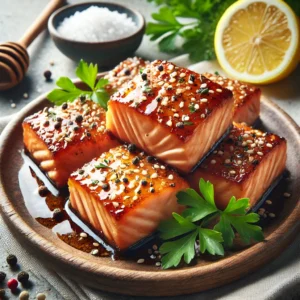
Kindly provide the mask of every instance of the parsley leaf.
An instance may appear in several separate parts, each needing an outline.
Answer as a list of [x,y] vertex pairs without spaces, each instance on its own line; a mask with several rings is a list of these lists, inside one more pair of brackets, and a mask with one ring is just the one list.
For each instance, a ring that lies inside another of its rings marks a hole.
[[95,166],[96,169],[105,168],[111,168],[109,166],[102,163],[100,163],[96,165]]
[[[172,213],[173,218],[162,222],[159,227],[160,237],[164,242],[159,250],[162,255],[162,267],[165,269],[173,267],[177,267],[182,259],[189,264],[196,254],[195,245],[198,240],[199,244],[199,250],[201,254],[207,252],[212,255],[224,255],[224,246],[228,247],[232,246],[235,235],[235,231],[239,234],[243,242],[248,244],[252,241],[262,241],[264,238],[261,227],[255,225],[259,220],[259,215],[255,213],[246,214],[249,208],[249,199],[245,198],[237,199],[233,196],[224,210],[221,210],[216,206],[214,198],[214,187],[210,182],[200,178],[199,185],[200,195],[194,190],[189,188],[184,191],[177,192],[178,203],[186,207],[182,214]],[[213,224],[215,224],[214,228],[212,229]]]
[[89,90],[82,90],[76,87],[69,77],[61,77],[57,80],[56,84],[60,89],[55,89],[50,92],[47,96],[48,100],[56,105],[60,105],[66,102],[72,102],[81,96],[84,96],[92,100],[107,110],[107,103],[110,97],[110,96],[105,87],[109,83],[107,79],[102,78],[97,81],[98,66],[93,64],[87,64],[82,59],[76,69],[76,75],[88,86]]

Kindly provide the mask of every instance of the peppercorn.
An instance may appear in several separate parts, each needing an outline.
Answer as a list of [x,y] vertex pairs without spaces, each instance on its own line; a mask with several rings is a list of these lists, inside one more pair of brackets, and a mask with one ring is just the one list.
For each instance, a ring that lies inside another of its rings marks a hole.
[[133,144],[129,144],[128,146],[128,150],[130,153],[134,153],[136,150],[136,146]]
[[104,190],[108,190],[109,189],[109,185],[106,183],[105,182],[102,186],[103,191]]
[[5,289],[0,289],[0,297],[4,297],[5,295]]
[[79,129],[79,127],[78,126],[74,126],[73,130],[76,131],[80,130]]
[[141,183],[142,186],[147,186],[148,182],[146,180],[142,180]]
[[84,174],[84,170],[81,169],[77,172],[81,175]]
[[81,123],[83,120],[83,119],[82,115],[77,115],[75,119],[75,120],[77,123]]
[[46,197],[49,193],[49,191],[47,187],[43,185],[42,185],[38,188],[38,192],[41,197]]
[[50,70],[46,70],[44,73],[44,78],[45,76],[46,81],[50,81],[52,74]]
[[8,280],[7,285],[10,290],[14,291],[18,286],[18,281],[16,279],[12,278],[13,279]]
[[159,71],[163,71],[163,69],[164,69],[162,65],[159,65],[158,68]]
[[147,74],[145,73],[143,73],[141,74],[142,80],[146,81],[147,79]]
[[36,299],[39,300],[45,300],[46,299],[46,295],[44,293],[41,293],[37,294],[37,295]]
[[158,96],[157,98],[156,96],[156,101],[159,102],[161,102],[162,98],[163,97]]
[[138,164],[140,160],[137,156],[133,158],[132,162],[134,165],[138,165]]
[[253,159],[252,164],[256,166],[257,164],[258,166],[259,162],[258,160],[254,160]]
[[62,221],[64,215],[63,214],[63,213],[60,208],[55,208],[53,212],[53,217],[55,220],[59,222]]
[[11,266],[15,266],[17,263],[17,257],[14,255],[10,254],[6,259],[7,263]]
[[129,182],[128,178],[125,177],[122,179],[124,183],[128,183]]
[[86,136],[89,137],[91,136],[91,133],[90,132],[86,132]]
[[131,74],[131,71],[128,69],[125,69],[124,73],[127,77],[128,76]]
[[19,296],[19,299],[22,300],[28,300],[29,298],[29,293],[26,291],[22,291]]
[[189,78],[190,81],[194,82],[195,78],[195,75],[191,74]]
[[56,122],[54,125],[54,127],[57,131],[58,130],[61,128],[61,123],[60,122]]
[[4,281],[6,277],[6,274],[4,272],[0,272],[0,283]]
[[146,158],[147,162],[152,163],[156,160],[155,159],[153,156],[147,156]]
[[29,278],[29,274],[27,272],[23,271],[22,271],[18,274],[17,278],[20,283],[24,284],[28,282]]
[[62,106],[63,111],[64,110],[68,108],[68,104],[67,103],[63,103]]

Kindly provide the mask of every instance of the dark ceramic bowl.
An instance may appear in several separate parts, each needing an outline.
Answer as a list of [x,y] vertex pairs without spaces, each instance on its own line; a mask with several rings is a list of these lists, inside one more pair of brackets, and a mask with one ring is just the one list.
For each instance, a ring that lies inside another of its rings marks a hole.
[[[48,28],[51,36],[55,44],[62,53],[71,59],[78,62],[81,58],[88,62],[98,63],[98,66],[103,69],[108,68],[117,64],[121,61],[132,55],[139,46],[142,40],[145,29],[145,21],[142,15],[137,11],[116,3],[98,2],[88,2],[84,3],[66,6],[58,10],[51,15],[48,22]],[[78,11],[80,12],[92,6],[105,7],[113,11],[117,11],[120,13],[125,13],[136,23],[138,28],[136,32],[129,36],[121,39],[105,42],[83,42],[71,40],[61,36],[56,29],[64,19],[73,15]]]

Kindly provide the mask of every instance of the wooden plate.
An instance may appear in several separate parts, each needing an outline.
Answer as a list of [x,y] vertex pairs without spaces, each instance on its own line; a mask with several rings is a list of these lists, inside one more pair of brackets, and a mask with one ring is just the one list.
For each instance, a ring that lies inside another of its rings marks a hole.
[[288,155],[287,168],[291,175],[292,180],[289,184],[289,190],[292,195],[289,199],[281,199],[286,202],[281,213],[265,230],[265,241],[254,245],[239,252],[234,253],[216,261],[199,261],[197,265],[174,270],[162,270],[153,266],[141,265],[128,261],[113,261],[108,258],[97,258],[73,248],[63,242],[50,230],[37,223],[29,214],[24,204],[18,184],[18,173],[23,162],[19,150],[23,149],[21,123],[24,118],[49,104],[43,95],[25,107],[5,129],[0,139],[0,204],[4,218],[10,226],[12,234],[18,234],[20,238],[29,243],[34,255],[39,257],[51,267],[82,283],[107,291],[131,295],[164,296],[185,294],[197,292],[220,286],[233,281],[254,271],[277,257],[291,242],[299,231],[300,225],[300,143],[299,128],[293,120],[275,104],[263,97],[261,105],[261,119],[264,127],[273,132],[285,137],[288,142]]

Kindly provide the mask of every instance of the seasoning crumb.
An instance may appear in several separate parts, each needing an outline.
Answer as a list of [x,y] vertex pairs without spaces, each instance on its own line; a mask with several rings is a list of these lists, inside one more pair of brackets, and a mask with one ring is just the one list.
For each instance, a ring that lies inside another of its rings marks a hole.
[[138,265],[139,264],[143,264],[145,260],[146,259],[141,259],[143,258],[137,260]]
[[43,293],[38,293],[36,297],[37,300],[45,300],[46,299],[46,295]]
[[17,260],[18,261],[16,256],[12,254],[10,254],[6,259],[7,263],[11,266],[15,266],[17,264]]
[[22,300],[28,300],[29,298],[29,293],[26,291],[22,291],[19,296],[19,299]]

